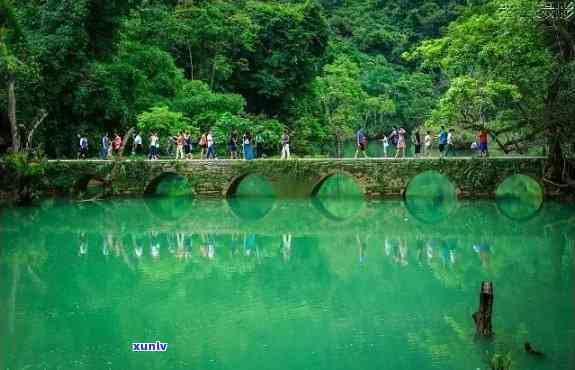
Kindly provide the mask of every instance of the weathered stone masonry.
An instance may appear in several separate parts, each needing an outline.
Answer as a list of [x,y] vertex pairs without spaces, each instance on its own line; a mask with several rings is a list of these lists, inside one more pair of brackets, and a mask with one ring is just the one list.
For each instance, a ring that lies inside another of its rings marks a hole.
[[[519,174],[530,176],[541,184],[545,159],[537,157],[482,158],[415,159],[345,159],[341,160],[329,159],[297,160],[283,161],[277,160],[235,161],[227,160],[201,161],[50,161],[42,188],[43,192],[72,195],[82,192],[91,179],[104,181],[108,195],[127,195],[138,196],[152,191],[167,173],[186,177],[191,184],[193,195],[199,197],[225,197],[231,195],[242,179],[249,175],[261,175],[269,180],[278,197],[304,197],[312,195],[326,178],[337,173],[347,174],[356,180],[368,198],[401,195],[412,178],[426,171],[437,171],[450,179],[462,197],[476,197],[493,195],[498,185],[509,176]],[[4,188],[10,179],[3,179]]]

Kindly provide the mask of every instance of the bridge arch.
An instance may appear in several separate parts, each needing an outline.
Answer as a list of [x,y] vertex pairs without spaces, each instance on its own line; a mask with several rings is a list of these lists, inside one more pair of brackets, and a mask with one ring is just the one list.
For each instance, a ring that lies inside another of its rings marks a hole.
[[[84,194],[94,193],[94,195],[102,195],[105,193],[107,185],[107,181],[101,176],[97,174],[86,174],[78,179],[75,183],[72,188],[72,193],[77,195]],[[96,190],[91,190],[92,189],[98,189]]]
[[240,186],[245,180],[250,178],[257,179],[261,180],[266,187],[269,194],[264,194],[267,196],[273,195],[274,197],[276,194],[276,190],[271,180],[266,176],[256,172],[245,172],[233,178],[223,190],[223,194],[226,198],[230,198],[236,195]]
[[[243,221],[250,222],[258,221],[266,217],[276,206],[276,190],[268,177],[255,173],[250,172],[248,173],[243,173],[232,180],[224,191],[227,201],[228,208],[234,216]],[[247,183],[247,187],[240,191],[240,188],[245,181],[254,180]]]
[[345,170],[337,169],[338,170],[331,171],[327,173],[322,175],[315,183],[312,187],[310,194],[312,197],[316,197],[327,180],[335,176],[343,176],[349,178],[354,181],[355,184],[361,192],[364,197],[366,196],[366,190],[363,184],[357,176]]
[[455,194],[459,197],[461,191],[458,184],[455,178],[449,174],[436,169],[429,169],[418,173],[413,176],[408,178],[403,189],[402,190],[401,195],[405,198],[406,193],[410,186],[416,184],[426,177],[430,180],[434,178],[439,180],[443,179],[447,180],[447,183],[452,187]]
[[451,215],[457,207],[459,194],[458,188],[448,176],[436,170],[428,170],[418,174],[409,180],[402,194],[404,205],[409,213],[415,218],[424,223],[433,224],[443,221]]
[[161,183],[166,180],[173,180],[180,179],[185,180],[188,184],[189,189],[188,190],[188,195],[193,195],[193,190],[190,184],[188,177],[173,171],[167,171],[169,172],[164,172],[156,176],[149,181],[146,185],[144,189],[144,195],[152,195],[156,194],[158,188]]
[[495,192],[495,198],[498,211],[507,218],[517,221],[525,221],[534,217],[538,214],[542,207],[544,199],[544,185],[536,178],[527,174],[517,173],[504,178],[497,184]]
[[[342,222],[355,218],[365,207],[365,203],[366,193],[365,188],[358,178],[346,171],[336,170],[324,175],[314,185],[311,192],[311,202],[315,209],[324,217],[335,222]],[[340,177],[343,181],[330,183],[331,179],[339,180]]]

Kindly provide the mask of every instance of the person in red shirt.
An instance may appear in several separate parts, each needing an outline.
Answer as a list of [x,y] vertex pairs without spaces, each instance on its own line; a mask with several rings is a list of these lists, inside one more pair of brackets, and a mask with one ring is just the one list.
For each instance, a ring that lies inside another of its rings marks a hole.
[[483,156],[487,157],[488,155],[488,136],[487,132],[483,129],[481,129],[478,135],[479,146],[480,154],[483,158]]

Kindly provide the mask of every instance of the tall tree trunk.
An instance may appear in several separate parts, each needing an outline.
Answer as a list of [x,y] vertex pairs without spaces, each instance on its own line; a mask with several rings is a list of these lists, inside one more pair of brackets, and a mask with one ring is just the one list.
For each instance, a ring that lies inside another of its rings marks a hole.
[[131,127],[125,135],[119,152],[119,157],[122,158],[124,154],[125,149],[129,140],[132,140],[132,145],[136,145],[133,142],[133,137],[135,132],[135,128]]
[[557,134],[550,138],[550,152],[548,156],[548,168],[546,174],[546,178],[552,181],[559,182],[559,184],[562,180],[563,174],[563,160],[564,160],[561,146],[561,142]]
[[26,152],[30,152],[32,148],[32,143],[35,131],[38,128],[48,115],[48,113],[43,109],[41,109],[38,114],[32,125],[32,127],[28,133],[27,139],[26,141],[25,148]]
[[16,118],[16,106],[15,83],[15,78],[11,75],[8,80],[8,116],[10,124],[12,140],[12,151],[15,153],[20,151],[20,137],[17,123]]
[[545,122],[549,128],[548,129],[549,150],[550,150],[547,161],[547,167],[545,177],[551,181],[560,182],[562,178],[563,162],[563,155],[561,145],[561,136],[555,124],[555,119],[554,110],[557,109],[557,101],[560,94],[561,84],[561,78],[559,72],[550,86],[545,100],[544,115]]

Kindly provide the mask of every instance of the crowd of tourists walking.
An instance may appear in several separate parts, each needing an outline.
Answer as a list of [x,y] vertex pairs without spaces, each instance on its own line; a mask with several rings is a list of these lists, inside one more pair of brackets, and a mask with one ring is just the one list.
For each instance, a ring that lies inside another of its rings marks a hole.
[[[162,158],[174,158],[178,160],[194,160],[194,152],[197,152],[197,159],[208,160],[218,159],[218,144],[211,128],[197,139],[188,132],[181,132],[176,135],[169,135],[163,145],[163,153],[160,146],[160,135],[155,131],[150,132],[147,138],[147,147],[144,146],[144,138],[143,133],[139,132],[127,139],[115,132],[111,137],[107,133],[101,137],[99,145],[99,157],[103,160],[124,156],[126,148],[132,156],[146,156],[150,160],[158,160]],[[393,127],[391,132],[378,139],[382,144],[382,155],[378,157],[389,158],[404,158],[410,141],[414,157],[430,157],[435,152],[441,157],[455,156],[455,130],[446,128],[442,126],[438,132],[414,130],[408,139],[408,131],[402,127]],[[225,143],[220,143],[227,148],[226,158],[249,160],[264,158],[269,149],[264,153],[265,144],[261,134],[256,134],[254,138],[250,132],[241,134],[234,130],[228,136]],[[355,158],[361,157],[368,158],[368,137],[363,128],[359,128],[356,133],[355,138],[356,143]],[[477,135],[475,141],[468,148],[482,156],[488,156],[488,133],[482,129]],[[280,140],[278,154],[283,161],[291,158],[290,145],[290,135],[285,129]],[[88,159],[89,151],[89,141],[86,135],[78,135],[78,159]]]
[[[170,135],[164,144],[163,153],[160,148],[160,137],[157,131],[153,131],[149,134],[147,151],[144,145],[144,137],[140,131],[132,138],[123,138],[115,132],[112,137],[107,133],[102,136],[99,145],[99,158],[105,160],[123,156],[129,140],[131,143],[131,156],[138,156],[147,155],[148,160],[158,160],[162,158],[170,158],[174,156],[176,160],[189,160],[194,159],[194,150],[198,152],[198,159],[211,160],[218,158],[217,145],[214,134],[211,129],[203,133],[197,141],[197,150],[195,146],[196,141],[192,135],[187,132],[181,132],[176,135]],[[236,131],[232,131],[227,140],[227,151],[230,159],[238,159],[251,160],[265,157],[264,151],[265,143],[260,133],[253,137],[249,131],[241,135]],[[278,153],[283,160],[291,159],[290,148],[290,137],[288,131],[284,130],[279,144],[281,148]],[[89,152],[89,142],[87,136],[79,134],[78,159],[87,159]]]
[[[448,130],[442,125],[439,132],[435,134],[428,130],[423,136],[420,130],[413,131],[410,140],[413,147],[413,153],[414,157],[430,157],[434,151],[435,143],[437,143],[437,150],[440,157],[455,156],[455,130],[451,129]],[[402,158],[406,157],[407,140],[407,131],[401,127],[394,127],[389,135],[384,135],[380,140],[382,144],[383,157],[387,158],[391,156],[390,147],[396,148],[393,154],[393,158]],[[474,142],[470,145],[469,149],[484,157],[488,156],[488,135],[485,129],[481,129],[477,135]],[[361,127],[356,133],[356,147],[355,158],[361,155],[366,158],[368,157],[367,153],[368,141],[364,131]]]

